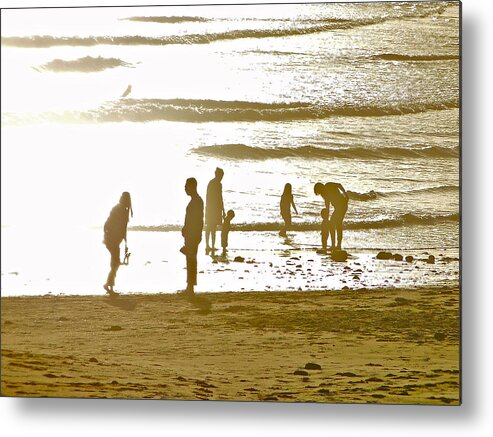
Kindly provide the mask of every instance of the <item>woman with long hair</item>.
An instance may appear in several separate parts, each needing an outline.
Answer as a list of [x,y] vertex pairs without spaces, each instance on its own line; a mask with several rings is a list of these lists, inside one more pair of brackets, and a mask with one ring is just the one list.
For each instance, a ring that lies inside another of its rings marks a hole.
[[103,287],[110,296],[118,295],[113,289],[115,282],[116,274],[120,265],[120,244],[125,239],[125,253],[128,254],[127,237],[127,227],[130,215],[133,217],[131,198],[129,192],[123,192],[117,205],[113,207],[108,218],[105,223],[104,228],[104,243],[111,256],[110,271],[108,275],[107,280]]
[[280,235],[285,237],[287,231],[291,226],[292,223],[291,218],[291,208],[292,206],[296,214],[298,214],[296,207],[294,203],[294,200],[292,192],[292,187],[290,183],[286,183],[284,189],[283,193],[281,197],[280,206],[281,217],[283,218],[284,222],[284,227],[281,228]]

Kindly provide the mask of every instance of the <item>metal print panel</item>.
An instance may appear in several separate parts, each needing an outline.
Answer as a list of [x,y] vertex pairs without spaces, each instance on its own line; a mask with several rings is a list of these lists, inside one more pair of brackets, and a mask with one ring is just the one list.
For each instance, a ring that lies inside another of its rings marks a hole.
[[460,3],[439,1],[252,5],[7,9],[1,11],[2,258],[1,263],[2,396],[460,405],[460,57]]

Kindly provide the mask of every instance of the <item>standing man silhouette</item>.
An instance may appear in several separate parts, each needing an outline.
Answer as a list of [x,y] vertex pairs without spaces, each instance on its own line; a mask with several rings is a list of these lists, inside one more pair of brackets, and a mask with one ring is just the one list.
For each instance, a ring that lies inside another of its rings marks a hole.
[[194,295],[194,287],[197,283],[197,251],[202,238],[204,207],[203,201],[197,192],[197,182],[195,178],[187,178],[185,186],[185,193],[191,197],[191,199],[186,209],[185,221],[182,229],[182,233],[185,243],[181,250],[186,256],[187,278],[187,283],[186,294]]
[[[224,171],[220,168],[216,168],[215,172],[215,176],[209,183],[207,187],[206,202],[206,254],[215,251],[215,243],[217,226],[222,224],[222,221],[225,215],[222,192],[222,186],[221,182],[224,174]],[[211,236],[212,248],[209,244],[209,236]]]

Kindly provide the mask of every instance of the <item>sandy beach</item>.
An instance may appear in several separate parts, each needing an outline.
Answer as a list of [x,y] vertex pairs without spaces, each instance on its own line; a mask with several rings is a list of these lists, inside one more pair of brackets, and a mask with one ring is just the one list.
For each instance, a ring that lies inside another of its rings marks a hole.
[[224,400],[307,402],[460,405],[459,346],[459,287],[427,287],[406,289],[342,290],[338,292],[278,292],[198,293],[193,300],[180,295],[123,295],[117,298],[89,296],[2,297],[2,396],[98,398]]

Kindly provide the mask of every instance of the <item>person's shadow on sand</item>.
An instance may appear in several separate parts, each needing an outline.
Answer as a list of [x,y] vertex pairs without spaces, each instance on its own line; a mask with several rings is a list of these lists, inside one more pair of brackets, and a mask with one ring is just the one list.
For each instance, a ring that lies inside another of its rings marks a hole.
[[227,254],[222,253],[219,255],[211,255],[211,260],[212,258],[213,263],[217,263],[228,264],[230,263],[230,261],[227,255]]
[[204,297],[198,296],[194,294],[192,295],[187,294],[183,294],[184,298],[196,308],[197,308],[199,314],[206,315],[210,313],[212,307],[212,303],[207,299]]
[[119,295],[120,296],[106,298],[104,301],[109,305],[128,311],[132,311],[135,310],[138,304],[137,300],[130,297],[127,297]]
[[289,246],[293,246],[294,247],[293,241],[292,237],[289,236],[285,236],[284,240],[284,244]]

